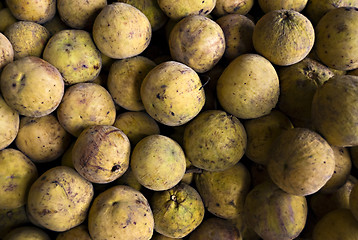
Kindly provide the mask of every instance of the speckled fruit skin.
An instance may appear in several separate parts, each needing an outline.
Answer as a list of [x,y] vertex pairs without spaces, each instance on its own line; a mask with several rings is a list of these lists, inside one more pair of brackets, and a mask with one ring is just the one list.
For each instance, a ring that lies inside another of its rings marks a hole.
[[101,240],[123,239],[130,240],[148,240],[152,237],[154,229],[154,221],[151,207],[144,195],[140,192],[130,187],[122,185],[117,185],[100,193],[94,200],[91,206],[88,217],[88,227],[91,238]]
[[81,30],[70,29],[60,31],[50,38],[43,52],[43,59],[55,66],[60,72],[66,85],[71,85],[76,83],[93,81],[99,74],[102,66],[100,53],[96,47],[90,35],[87,31]]
[[0,151],[0,192],[2,197],[0,199],[0,209],[14,209],[25,205],[26,204],[28,192],[31,186],[38,176],[37,168],[33,162],[24,154],[18,150],[13,148],[7,148]]
[[272,147],[267,166],[267,169],[270,177],[275,184],[288,193],[300,196],[304,196],[312,194],[320,190],[332,176],[335,168],[335,163],[334,152],[326,140],[317,133],[309,129],[303,128],[292,128],[281,133]]
[[320,60],[329,67],[339,70],[353,70],[358,68],[358,43],[356,40],[358,37],[358,30],[357,26],[358,18],[358,8],[350,7],[341,7],[333,9],[325,14],[320,20],[315,28],[316,34],[315,50]]
[[183,238],[186,236],[199,226],[203,220],[205,211],[204,205],[199,194],[194,188],[189,185],[184,183],[180,183],[173,188],[165,191],[156,191],[150,199],[150,203],[152,207],[155,224],[155,231],[169,237],[176,238]]
[[253,34],[253,43],[255,50],[273,63],[280,66],[287,66],[299,62],[307,56],[313,47],[315,39],[315,34],[314,29],[310,21],[302,14],[293,10],[275,10],[265,14],[264,16],[259,19],[255,26]]
[[27,207],[28,213],[36,224],[53,231],[65,231],[77,226],[80,224],[86,219],[88,210],[94,193],[92,184],[83,178],[72,168],[64,166],[58,166],[49,169],[38,178],[31,186],[27,202]]
[[130,165],[134,175],[140,184],[149,189],[156,191],[163,191],[172,188],[180,182],[184,175],[186,167],[186,164],[184,152],[178,143],[168,137],[161,135],[150,135],[139,141],[134,148],[131,156]]
[[225,38],[224,33],[220,26],[214,21],[204,16],[194,15],[186,17],[177,23],[170,32],[169,39],[169,47],[172,58],[176,61],[182,62],[192,68],[199,73],[207,72],[215,66],[222,57],[225,51]]
[[223,16],[227,14],[238,14],[245,15],[251,10],[254,5],[254,0],[217,0],[216,3],[214,10],[211,12],[216,16]]
[[0,48],[1,52],[0,57],[0,70],[8,64],[14,60],[14,51],[11,43],[7,37],[2,33],[0,31]]
[[28,56],[32,56],[41,57],[44,49],[47,42],[50,37],[49,31],[43,26],[39,24],[33,22],[27,21],[18,21],[13,24],[7,27],[4,33],[12,44],[14,51],[14,59],[16,60]]
[[116,2],[105,6],[97,16],[94,22],[92,32],[94,41],[101,52],[111,58],[120,59],[131,57],[138,55],[144,51],[150,43],[152,32],[150,23],[147,17],[138,9],[128,4]]
[[13,109],[9,106],[7,104],[1,95],[0,96],[0,146],[0,150],[5,148],[11,144],[15,139],[18,133],[19,128],[20,118],[18,112]]
[[27,0],[6,0],[6,3],[9,8],[11,12],[15,17],[15,18],[20,20],[31,21],[41,24],[46,22],[52,19],[56,12],[56,0],[46,0],[31,2]]
[[159,6],[166,15],[170,18],[175,20],[179,20],[187,16],[192,15],[205,15],[203,16],[210,14],[211,12],[214,8],[216,4],[216,0],[204,0],[206,1],[198,0],[193,0],[189,1],[185,0],[158,0],[158,4]]
[[75,168],[80,174],[82,176],[88,180],[95,183],[109,183],[120,177],[127,170],[129,165],[130,145],[128,137],[119,129],[113,126],[103,125],[96,125],[85,128],[78,137],[72,150],[72,160]]
[[189,161],[196,167],[210,171],[222,171],[231,167],[241,160],[241,158],[244,154],[247,144],[247,137],[245,129],[239,119],[221,110],[209,110],[201,113],[192,121],[186,125],[183,138],[183,145]]
[[144,79],[141,85],[141,97],[145,110],[152,118],[165,125],[170,126],[177,126],[182,125],[188,122],[196,116],[200,112],[204,105],[205,101],[205,94],[198,74],[191,68],[181,63],[174,61],[167,61],[158,65],[149,72]]
[[246,197],[244,209],[245,209],[244,216],[247,223],[261,238],[268,240],[290,240],[296,238],[302,231],[306,223],[307,215],[307,202],[305,197],[290,194],[283,191],[270,181],[266,181],[258,185],[251,190]]
[[236,58],[226,67],[218,80],[216,90],[218,100],[225,111],[241,119],[249,119],[263,116],[271,112],[271,109],[275,107],[278,101],[279,95],[279,80],[275,69],[271,63],[265,58],[257,54],[243,54]]
[[308,1],[309,0],[288,0],[284,1],[278,0],[258,0],[258,3],[261,9],[266,13],[270,11],[277,10],[285,9],[290,10],[294,10],[298,12],[302,11],[305,7]]
[[22,115],[30,117],[39,117],[47,115],[56,110],[60,103],[64,94],[64,82],[59,70],[46,61],[38,57],[28,56],[12,62],[4,68],[1,74],[1,91],[5,100],[8,105]]
[[316,130],[325,137],[326,140],[332,145],[341,147],[345,147],[358,145],[358,127],[357,123],[358,119],[358,76],[348,75],[344,75],[340,76],[335,76],[328,80],[327,82],[317,89],[312,102],[312,118],[313,124]]

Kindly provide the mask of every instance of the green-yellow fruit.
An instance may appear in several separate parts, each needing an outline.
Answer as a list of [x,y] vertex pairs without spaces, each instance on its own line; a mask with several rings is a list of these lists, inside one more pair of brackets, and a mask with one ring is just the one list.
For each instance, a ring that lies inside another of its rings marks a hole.
[[20,120],[18,112],[11,108],[5,101],[1,95],[0,96],[0,117],[1,115],[0,124],[0,150],[5,148],[11,144],[14,140],[16,137],[18,133]]
[[315,28],[316,32],[315,50],[320,60],[326,65],[335,69],[342,70],[353,70],[358,68],[358,44],[356,40],[358,37],[357,21],[358,23],[358,8],[350,7],[341,7],[330,10],[322,17]]
[[243,239],[239,231],[233,224],[226,220],[212,217],[203,221],[201,225],[190,234],[189,240],[214,240],[218,239],[233,240],[241,240]]
[[0,19],[2,19],[2,21],[0,23],[0,32],[5,32],[5,31],[7,28],[8,27],[17,21],[18,20],[14,17],[9,9],[10,8],[4,8],[0,10]]
[[52,65],[46,61],[38,57],[28,56],[15,61],[7,65],[3,70],[1,76],[1,91],[5,100],[10,107],[19,112],[19,114],[30,117],[39,117],[47,115],[56,110],[60,103],[64,94],[64,83],[60,72]]
[[196,167],[210,171],[221,171],[230,168],[240,161],[245,151],[247,143],[247,138],[245,129],[239,119],[221,110],[209,110],[201,113],[192,121],[187,125],[184,132],[183,143],[186,155],[191,163]]
[[92,32],[94,41],[97,46],[102,53],[112,58],[121,59],[135,56],[141,53],[146,49],[150,42],[152,33],[150,23],[147,17],[138,9],[128,4],[115,2],[104,7],[95,19]]
[[110,93],[103,87],[94,83],[79,83],[67,88],[61,103],[57,110],[57,116],[60,123],[65,129],[67,131],[73,135],[78,137],[83,130],[87,127],[95,125],[113,125],[116,117],[116,108]]
[[291,65],[300,61],[308,55],[314,45],[315,35],[314,29],[310,21],[302,14],[293,10],[276,10],[269,12],[259,19],[255,26],[253,34],[253,43],[255,50],[276,65],[283,66]]
[[307,205],[306,198],[302,196],[298,196],[287,193],[283,191],[271,182],[265,182],[258,185],[251,190],[246,197],[244,209],[245,209],[244,216],[247,223],[259,236],[266,240],[288,240],[293,239],[301,233],[306,223],[307,215]]
[[152,118],[165,125],[170,126],[177,126],[185,124],[195,117],[201,110],[205,102],[205,94],[198,74],[191,68],[181,63],[174,61],[168,61],[158,65],[147,74],[142,83],[140,93],[146,111]]
[[17,227],[23,226],[29,222],[29,220],[27,216],[25,207],[26,205],[20,206],[22,207],[11,209],[0,209],[0,238],[3,238],[8,232]]
[[169,189],[173,187],[179,183],[183,177],[186,169],[186,164],[184,152],[178,143],[168,137],[161,135],[151,135],[141,140],[134,148],[132,153],[130,162],[133,173],[140,184],[149,189],[157,191],[161,191]]
[[0,48],[1,52],[0,57],[0,70],[8,64],[14,60],[14,51],[11,43],[7,37],[2,33],[0,31]]
[[52,231],[66,231],[81,224],[86,219],[88,210],[94,194],[93,188],[92,184],[79,175],[74,169],[64,166],[57,166],[52,168],[51,168],[41,175],[32,185],[30,189],[27,201],[27,210],[30,217],[30,220],[39,225]]
[[18,150],[11,148],[7,148],[0,151],[0,196],[1,194],[0,203],[0,209],[12,209],[17,208],[22,206],[26,203],[29,190],[31,186],[38,176],[37,168],[35,165],[28,157]]
[[190,233],[200,225],[204,217],[205,209],[201,198],[198,192],[192,187],[184,183],[180,183],[173,188],[165,191],[155,191],[150,202],[152,207],[155,224],[155,231],[169,237],[176,238],[183,238]]
[[243,54],[231,61],[219,78],[217,84],[217,97],[222,107],[228,112],[239,118],[245,119],[256,118],[263,116],[270,113],[271,109],[275,107],[279,96],[279,80],[275,69],[271,63],[265,58],[257,54]]
[[261,9],[266,13],[270,11],[277,10],[285,9],[290,10],[294,10],[298,12],[302,11],[305,7],[308,1],[309,0],[288,0],[284,1],[278,0],[258,0],[258,3]]
[[228,14],[237,14],[246,15],[251,10],[254,5],[255,0],[217,0],[216,3],[215,7],[213,11],[213,14],[217,16],[222,16]]
[[33,22],[27,21],[18,21],[6,28],[5,34],[12,44],[14,51],[14,56],[15,60],[28,56],[32,56],[41,57],[44,49],[49,38],[50,38],[50,34],[47,29],[43,26],[39,24]]
[[226,170],[217,172],[202,171],[203,173],[195,175],[195,182],[197,189],[201,196],[207,210],[211,213],[221,218],[228,219],[233,219],[243,212],[244,203],[247,193],[249,192],[251,181],[250,173],[243,164],[239,163]]
[[335,167],[335,159],[333,150],[324,138],[317,133],[311,130],[303,128],[292,128],[280,134],[272,147],[267,166],[268,172],[272,181],[285,191],[291,194],[303,196],[315,193],[322,188],[331,177],[333,175]]
[[206,72],[213,68],[219,61],[222,57],[225,51],[225,38],[224,33],[220,26],[214,21],[204,16],[194,15],[186,17],[177,23],[171,31],[169,38],[169,43],[170,53],[173,59],[183,63],[200,73]]
[[348,75],[342,75],[340,76],[334,76],[317,89],[312,102],[312,121],[315,128],[331,145],[341,147],[353,146],[358,145],[358,127],[357,123],[358,119],[358,76]]
[[55,116],[51,114],[45,116],[36,118],[30,117],[22,117],[20,121],[20,125],[18,133],[15,141],[16,147],[29,157],[32,161],[37,162],[49,162],[54,160],[60,157],[64,153],[68,146],[70,142],[71,135],[62,127]]
[[77,30],[71,29],[69,30],[63,30],[57,33],[50,38],[43,52],[43,59],[55,66],[60,72],[63,77],[65,84],[69,85],[82,82],[86,82],[94,80],[99,74],[102,66],[100,53],[97,49],[89,33],[83,30]]
[[89,234],[87,226],[83,224],[80,225],[69,230],[65,232],[61,233],[57,236],[56,240],[92,240]]
[[4,240],[49,240],[51,239],[49,235],[46,232],[39,228],[32,226],[22,226],[24,227],[19,227],[14,229],[10,232],[4,237]]
[[355,183],[353,187],[349,196],[349,208],[356,220],[358,220],[358,183]]
[[96,125],[85,128],[78,137],[72,150],[72,160],[75,168],[80,175],[89,181],[96,183],[109,183],[120,177],[127,170],[129,165],[130,145],[128,137],[119,129],[113,126],[103,125]]
[[340,208],[330,212],[321,218],[316,224],[313,230],[312,240],[343,240],[341,239],[350,240],[357,240],[358,232],[358,221],[354,217],[349,209]]
[[97,196],[91,206],[88,217],[88,227],[91,238],[98,240],[113,240],[117,239],[136,240],[148,240],[152,237],[154,229],[154,222],[151,208],[143,194],[136,190],[130,187],[122,185],[117,185],[102,192]]
[[186,0],[158,0],[158,2],[159,6],[162,10],[169,18],[178,20],[190,15],[205,15],[203,16],[210,14],[213,9],[214,9],[216,2],[216,0],[208,0],[204,1],[200,0],[193,0],[189,2]]

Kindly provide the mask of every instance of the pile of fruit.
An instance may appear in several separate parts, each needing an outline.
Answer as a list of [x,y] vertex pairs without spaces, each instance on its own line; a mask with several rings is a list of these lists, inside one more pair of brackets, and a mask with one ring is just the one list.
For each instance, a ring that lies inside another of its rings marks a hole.
[[343,240],[358,240],[358,0],[352,0],[125,0],[7,0],[0,3],[0,239],[63,240],[150,240],[180,239],[199,240]]

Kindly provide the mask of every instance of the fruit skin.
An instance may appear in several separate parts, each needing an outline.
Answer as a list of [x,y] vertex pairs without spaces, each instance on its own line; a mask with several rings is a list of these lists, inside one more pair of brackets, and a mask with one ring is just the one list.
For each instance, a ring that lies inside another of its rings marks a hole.
[[100,53],[92,40],[91,36],[87,31],[70,29],[68,30],[63,30],[57,33],[50,38],[43,52],[43,59],[55,66],[60,72],[66,85],[71,85],[76,83],[92,81],[99,75],[102,66]]
[[244,203],[247,193],[249,192],[251,181],[250,173],[242,163],[237,163],[237,164],[224,171],[214,172],[204,171],[201,173],[195,175],[195,182],[196,188],[203,200],[205,206],[208,211],[218,217],[226,219],[234,219],[243,212]]
[[278,73],[280,84],[280,96],[278,104],[279,109],[290,117],[296,119],[303,121],[311,122],[311,110],[312,100],[317,88],[324,84],[328,79],[334,76],[334,73],[327,67],[317,61],[307,57],[298,63],[285,67],[279,68]]
[[209,110],[201,113],[185,127],[183,139],[183,146],[189,161],[196,167],[210,171],[222,171],[231,167],[241,160],[247,145],[247,138],[245,129],[240,120],[233,116],[228,114],[224,111],[220,110]]
[[148,240],[152,238],[154,227],[154,222],[151,208],[147,200],[142,193],[130,187],[122,185],[117,185],[100,193],[94,200],[91,206],[88,217],[88,227],[91,238],[101,240],[119,239],[132,240]]
[[8,38],[2,33],[0,31],[0,48],[1,52],[0,57],[0,70],[6,66],[6,65],[14,60],[14,50],[12,45]]
[[253,44],[256,51],[265,57],[274,64],[281,66],[286,66],[294,64],[305,58],[309,53],[314,45],[315,37],[314,29],[310,21],[302,14],[293,10],[275,10],[265,14],[264,16],[259,19],[255,26],[253,34]]
[[83,178],[72,168],[64,166],[57,166],[52,168],[51,168],[41,175],[32,185],[29,192],[27,203],[27,209],[29,218],[35,225],[39,225],[52,231],[57,231],[59,232],[66,231],[81,224],[86,219],[88,210],[94,194],[93,187],[91,183]]
[[207,72],[217,64],[224,54],[225,50],[225,38],[224,33],[220,26],[214,21],[204,16],[198,15],[192,15],[184,18],[175,25],[171,31],[169,37],[169,45],[170,53],[173,59],[173,60],[181,62],[195,70],[196,72],[201,73]]
[[309,0],[291,0],[285,1],[277,0],[271,1],[273,0],[258,0],[258,3],[261,9],[266,13],[270,11],[284,9],[290,10],[294,10],[298,12],[301,12],[305,7],[308,1]]
[[87,29],[91,28],[96,16],[107,4],[107,0],[103,0],[87,1],[83,0],[79,1],[63,0],[57,0],[57,10],[60,17],[63,22],[70,27],[76,29]]
[[130,148],[131,149],[128,137],[119,129],[113,126],[103,125],[94,125],[84,129],[78,137],[72,149],[72,160],[75,168],[80,175],[89,181],[96,183],[108,183],[113,181],[123,175],[129,167]]
[[357,124],[358,118],[358,76],[348,75],[343,75],[341,76],[334,76],[317,89],[312,102],[312,120],[314,128],[333,146],[343,147],[354,146],[358,144],[358,128]]
[[39,163],[49,162],[54,160],[60,157],[64,153],[67,148],[69,144],[71,139],[71,135],[61,126],[57,119],[53,114],[51,114],[41,117],[22,117],[20,121],[20,125],[18,133],[15,141],[16,147],[20,150],[25,154],[33,161]]
[[247,134],[247,146],[245,154],[250,160],[259,164],[267,165],[268,157],[270,153],[272,145],[277,137],[285,130],[293,128],[293,126],[290,120],[286,115],[281,112],[277,110],[272,110],[269,114],[258,118],[248,120],[244,122],[244,126]]
[[142,101],[146,111],[152,118],[165,125],[170,126],[177,126],[182,125],[188,122],[196,116],[200,112],[204,105],[205,101],[205,94],[198,74],[191,68],[181,63],[174,61],[167,61],[158,65],[147,74],[142,83],[140,92]]
[[354,217],[349,209],[340,208],[332,211],[328,213],[319,220],[314,227],[312,236],[312,240],[324,240],[328,239],[333,240],[339,240],[343,239],[348,240],[356,240],[358,233],[358,221]]
[[293,239],[301,233],[305,225],[307,217],[307,202],[305,197],[290,194],[283,191],[270,181],[266,181],[258,185],[251,190],[246,197],[244,209],[245,209],[244,216],[248,226],[252,228],[261,237],[266,240],[288,240]]
[[141,99],[140,92],[141,83],[150,70],[154,68],[156,65],[153,61],[148,58],[141,56],[134,57],[120,60],[117,60],[113,63],[111,65],[108,76],[107,82],[107,86],[108,90],[116,103],[122,107],[128,110],[133,111],[138,111],[145,110]]
[[257,118],[270,113],[272,108],[276,106],[279,96],[279,81],[276,70],[270,62],[265,58],[257,54],[243,54],[231,61],[219,78],[217,84],[217,97],[224,110],[233,115],[239,118],[246,119]]
[[0,238],[3,238],[8,232],[17,227],[19,227],[29,223],[29,221],[26,212],[25,205],[21,206],[22,207],[11,209],[0,209]]
[[291,194],[303,196],[315,193],[322,188],[331,177],[333,175],[335,167],[335,159],[333,150],[324,138],[317,133],[309,129],[303,128],[292,128],[281,133],[272,147],[267,166],[268,173],[273,182],[285,191]]
[[29,190],[34,181],[37,179],[38,175],[37,167],[35,165],[28,157],[18,150],[13,148],[7,148],[0,151],[0,191],[1,195],[0,202],[0,209],[13,209],[18,208],[25,205],[26,203]]
[[56,0],[45,0],[32,2],[30,3],[26,0],[6,0],[6,4],[16,19],[35,22],[39,24],[43,24],[53,18],[56,12]]
[[18,112],[11,108],[5,101],[1,95],[0,96],[0,117],[1,115],[0,122],[0,150],[5,148],[11,144],[15,139],[18,133],[19,128],[20,118]]
[[39,24],[33,22],[27,21],[18,21],[6,28],[5,34],[12,44],[14,51],[14,59],[16,60],[28,56],[35,56],[40,58],[47,42],[50,37],[50,34],[47,29],[43,26]]
[[60,72],[52,65],[46,61],[40,58],[32,56],[28,56],[12,62],[4,68],[1,74],[1,91],[5,100],[8,105],[22,115],[30,117],[39,117],[47,115],[56,110],[60,103],[64,94],[64,83]]
[[358,221],[358,189],[358,185],[356,182],[353,187],[349,196],[349,208],[353,215],[356,220]]
[[61,103],[57,110],[57,116],[60,123],[65,129],[67,131],[74,136],[78,137],[80,134],[86,127],[96,125],[113,125],[116,117],[116,109],[112,98],[109,92],[103,87],[94,83],[78,83],[67,88]]
[[211,12],[214,8],[216,4],[216,0],[207,0],[203,2],[202,0],[194,0],[189,2],[185,0],[158,0],[158,5],[167,16],[172,19],[177,20],[181,19],[187,16],[194,15],[202,15],[204,16],[210,14]]
[[[118,0],[116,1],[121,2],[129,4],[135,7],[145,14],[149,21],[151,25],[152,29],[152,31],[155,31],[159,29],[164,26],[164,25],[167,21],[168,17],[165,14],[160,8],[157,0]],[[177,2],[176,3],[174,6],[176,6]]]
[[69,230],[65,232],[60,233],[56,238],[56,240],[75,240],[73,239],[80,240],[92,240],[89,234],[87,225],[82,224]]
[[2,19],[1,23],[0,24],[0,32],[5,32],[6,28],[12,24],[18,21],[12,14],[9,8],[4,8],[0,10],[0,19]]
[[124,3],[115,2],[104,7],[95,19],[92,32],[94,41],[99,50],[104,54],[111,58],[120,59],[131,57],[138,55],[144,51],[150,43],[152,32],[150,23],[146,16],[138,9],[128,4]]
[[152,118],[145,112],[125,112],[118,115],[113,125],[123,131],[129,139],[133,147],[142,139],[147,136],[156,134],[160,134],[160,129],[156,121]]
[[173,188],[165,191],[156,191],[152,196],[150,202],[152,207],[155,224],[155,231],[169,237],[176,238],[183,238],[186,236],[199,226],[203,220],[204,216],[205,210],[202,200],[199,194],[194,188],[187,184],[181,182]]
[[358,30],[356,26],[358,19],[358,8],[350,7],[341,7],[330,10],[322,17],[315,28],[316,32],[315,50],[320,60],[329,67],[340,70],[353,70],[358,68],[358,44],[355,40],[358,36]]
[[184,175],[186,167],[186,164],[184,152],[178,143],[168,137],[161,135],[150,135],[138,142],[136,146],[135,146],[131,155],[130,164],[132,171],[134,175],[140,184],[149,189],[156,191],[163,191],[172,188],[180,182]]
[[213,14],[216,16],[223,16],[227,14],[237,14],[246,15],[252,8],[254,4],[254,0],[217,0],[216,3],[215,7],[213,10]]
[[226,48],[225,49],[224,57],[232,60],[238,56],[243,54],[252,52],[253,50],[252,36],[255,25],[254,22],[247,17],[243,15],[237,14],[227,14],[217,19],[216,21],[222,29],[224,33],[225,41]]
[[242,237],[238,229],[232,224],[228,221],[223,219],[212,217],[211,217],[202,222],[202,224],[190,234],[189,240],[213,240],[217,239],[236,240],[242,240]]
[[51,239],[49,235],[46,232],[39,228],[32,226],[23,226],[14,229],[10,232],[4,237],[4,240],[18,240],[22,239],[31,240],[49,240]]

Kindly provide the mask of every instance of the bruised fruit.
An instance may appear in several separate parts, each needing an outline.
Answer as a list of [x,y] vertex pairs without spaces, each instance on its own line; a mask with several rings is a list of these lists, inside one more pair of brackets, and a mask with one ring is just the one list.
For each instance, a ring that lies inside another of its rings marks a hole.
[[154,229],[154,221],[151,208],[147,200],[142,193],[130,187],[122,185],[117,185],[100,193],[94,200],[91,206],[88,217],[88,229],[92,239],[105,240],[119,239],[132,240],[148,240],[152,237]]
[[192,68],[199,73],[207,72],[217,64],[224,54],[225,50],[225,38],[224,33],[219,24],[205,16],[194,15],[186,17],[177,23],[170,32],[169,41],[169,45],[170,53],[173,59],[173,60],[181,62]]
[[296,195],[303,196],[315,193],[322,188],[331,177],[333,175],[335,167],[335,159],[333,150],[324,138],[314,131],[304,128],[292,128],[281,133],[276,140],[272,147],[267,166],[268,173],[273,182],[286,192]]
[[191,68],[181,63],[174,61],[167,61],[158,65],[147,74],[142,83],[140,93],[145,109],[150,116],[162,124],[169,126],[177,126],[185,124],[196,116],[200,112],[204,105],[205,101],[205,95],[203,87],[198,74]]
[[248,194],[245,201],[245,208],[244,216],[247,223],[259,236],[266,240],[288,240],[296,238],[302,231],[306,223],[307,215],[307,205],[306,198],[302,196],[297,196],[283,191],[270,181],[268,181],[260,184],[253,188]]
[[202,200],[198,192],[194,188],[187,184],[183,183],[179,183],[175,187],[165,191],[155,191],[150,201],[152,207],[155,224],[155,231],[169,237],[176,238],[183,238],[186,236],[199,226],[203,220],[204,216],[205,210]]
[[316,90],[312,103],[312,121],[315,128],[331,145],[341,147],[353,146],[358,145],[358,127],[357,123],[358,119],[358,76],[348,75],[343,75],[339,76],[334,76],[324,84]]
[[279,95],[279,80],[274,66],[265,58],[257,54],[243,54],[233,60],[229,64],[224,70],[217,82],[217,97],[222,107],[228,112],[239,118],[247,119],[260,117],[270,113],[271,109],[275,107],[278,101]]
[[40,58],[32,56],[28,56],[17,60],[7,65],[3,70],[1,76],[1,91],[5,100],[8,105],[22,115],[30,117],[39,117],[47,115],[56,110],[60,103],[64,94],[64,84],[63,79],[59,71],[52,65],[46,61]]
[[120,177],[127,170],[129,165],[130,143],[128,137],[119,129],[113,126],[103,125],[95,125],[84,129],[78,137],[72,149],[72,160],[75,168],[79,174],[89,181],[96,183],[109,183]]
[[93,188],[92,184],[83,178],[72,168],[64,166],[56,166],[43,173],[32,185],[29,192],[27,203],[27,209],[30,220],[35,223],[47,229],[60,232],[68,230],[81,224],[86,219],[88,210],[94,194]]
[[314,45],[315,35],[314,29],[310,21],[302,14],[293,10],[275,10],[267,13],[256,23],[253,34],[253,44],[256,51],[264,56],[274,64],[281,66],[291,65],[300,61],[308,55]]
[[180,182],[184,175],[186,167],[185,155],[180,145],[176,142],[168,137],[161,135],[150,135],[141,140],[134,148],[132,153],[130,162],[133,173],[140,184],[149,189],[157,191],[161,191],[169,189],[173,187]]
[[92,32],[94,41],[99,50],[104,54],[111,58],[120,59],[131,57],[138,55],[144,51],[148,46],[150,42],[152,33],[150,23],[147,17],[138,9],[128,4],[124,3],[115,2],[104,7],[95,19]]

